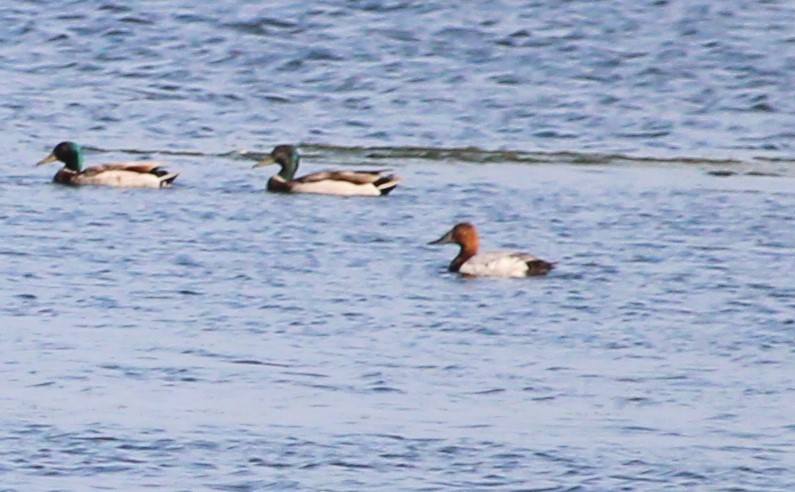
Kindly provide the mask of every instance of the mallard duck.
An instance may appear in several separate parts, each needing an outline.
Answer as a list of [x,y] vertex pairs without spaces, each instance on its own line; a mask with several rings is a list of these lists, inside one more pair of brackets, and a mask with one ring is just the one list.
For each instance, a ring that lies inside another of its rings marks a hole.
[[554,263],[548,262],[526,253],[502,251],[479,253],[479,238],[475,227],[469,223],[459,223],[439,239],[428,243],[432,245],[451,243],[457,243],[460,247],[460,251],[450,264],[447,270],[467,276],[518,277],[545,275],[554,268]]
[[277,163],[281,168],[280,172],[268,180],[267,190],[272,192],[295,193],[308,193],[347,196],[379,196],[389,194],[400,182],[399,178],[391,174],[387,175],[382,171],[322,171],[309,174],[299,178],[294,178],[299,165],[300,158],[297,149],[290,145],[279,145],[274,148],[268,157],[254,165],[255,168]]
[[64,163],[64,167],[58,171],[54,177],[54,182],[71,186],[94,185],[122,187],[136,187],[159,188],[170,186],[179,173],[171,173],[160,167],[159,163],[149,162],[107,164],[84,168],[82,149],[79,145],[73,142],[66,141],[58,144],[48,156],[36,164],[41,165],[59,161]]

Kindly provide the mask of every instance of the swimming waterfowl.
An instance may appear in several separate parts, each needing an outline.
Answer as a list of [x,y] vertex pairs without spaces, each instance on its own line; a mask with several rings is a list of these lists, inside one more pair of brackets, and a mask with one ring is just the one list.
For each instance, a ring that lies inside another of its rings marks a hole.
[[160,188],[169,186],[179,174],[172,173],[162,168],[159,163],[147,162],[108,164],[84,168],[82,149],[79,145],[73,142],[66,141],[58,144],[48,156],[36,164],[41,165],[59,161],[64,163],[64,167],[58,171],[52,180],[57,183],[74,186],[93,185],[120,187],[135,187]]
[[272,151],[268,157],[254,165],[255,168],[277,163],[281,168],[280,172],[268,180],[267,190],[272,192],[295,193],[306,193],[348,196],[380,196],[389,194],[400,182],[400,178],[382,171],[322,171],[309,174],[299,178],[294,178],[299,165],[300,157],[296,148],[291,145],[278,145]]
[[439,244],[454,243],[460,245],[460,251],[450,264],[447,270],[467,276],[518,277],[545,275],[554,268],[554,263],[548,262],[526,253],[501,251],[478,253],[479,245],[479,238],[475,227],[469,223],[459,223],[439,239],[428,244],[434,245]]

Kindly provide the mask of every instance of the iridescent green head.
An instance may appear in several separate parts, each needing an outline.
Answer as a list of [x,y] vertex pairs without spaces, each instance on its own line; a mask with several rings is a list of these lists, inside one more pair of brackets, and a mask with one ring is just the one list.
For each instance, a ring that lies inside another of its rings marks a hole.
[[271,151],[270,155],[252,167],[261,167],[273,164],[277,164],[282,168],[278,174],[286,181],[292,180],[298,168],[300,159],[299,153],[295,147],[291,145],[278,145]]
[[83,169],[83,159],[82,148],[76,143],[68,141],[64,141],[55,146],[53,150],[48,156],[37,163],[37,165],[41,165],[59,161],[64,163],[65,167],[76,172],[81,172]]

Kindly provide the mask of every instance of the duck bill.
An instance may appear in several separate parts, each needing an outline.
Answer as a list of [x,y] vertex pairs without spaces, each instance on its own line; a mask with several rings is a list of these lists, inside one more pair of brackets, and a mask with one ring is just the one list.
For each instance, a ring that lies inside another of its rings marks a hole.
[[453,237],[452,230],[451,230],[440,238],[434,241],[428,243],[428,245],[436,245],[441,244],[454,243]]
[[275,160],[270,156],[269,156],[264,159],[256,163],[253,167],[254,168],[264,167],[275,163]]
[[55,162],[58,160],[58,159],[53,152],[46,157],[38,162],[37,162],[36,166],[44,165],[47,164]]

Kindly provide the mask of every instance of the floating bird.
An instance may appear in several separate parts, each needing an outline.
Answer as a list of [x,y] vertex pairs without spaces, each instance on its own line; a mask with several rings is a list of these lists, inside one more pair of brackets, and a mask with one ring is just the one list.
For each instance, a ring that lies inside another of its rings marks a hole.
[[467,276],[518,277],[545,275],[554,268],[555,264],[538,258],[530,254],[518,252],[498,251],[479,253],[479,239],[475,227],[469,223],[459,223],[438,240],[428,243],[432,245],[440,244],[453,243],[460,245],[460,251],[450,264],[447,270]]
[[135,187],[158,188],[170,186],[179,174],[169,172],[161,167],[159,163],[149,162],[108,164],[84,168],[82,149],[77,143],[65,141],[58,144],[48,156],[36,164],[41,165],[59,161],[64,163],[64,167],[58,171],[54,177],[54,182],[71,186],[94,185],[120,187]]
[[309,174],[299,178],[294,178],[299,165],[300,157],[295,147],[290,145],[279,145],[274,148],[268,157],[254,165],[255,168],[277,163],[281,168],[280,172],[269,179],[267,185],[267,190],[272,192],[295,193],[306,193],[348,196],[380,196],[389,194],[400,182],[400,178],[382,171],[322,171]]

